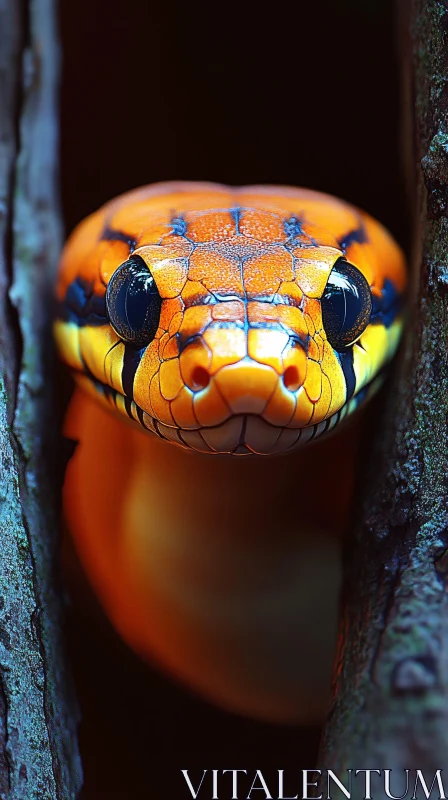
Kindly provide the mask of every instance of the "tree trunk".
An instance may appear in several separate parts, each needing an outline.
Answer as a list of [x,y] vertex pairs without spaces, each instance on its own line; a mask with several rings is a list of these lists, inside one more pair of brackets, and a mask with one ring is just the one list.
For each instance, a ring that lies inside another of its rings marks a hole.
[[[375,432],[376,447],[370,453],[369,488],[347,546],[339,648],[335,668],[333,698],[318,762],[344,776],[346,768],[422,769],[431,781],[436,770],[445,767],[448,748],[448,446],[447,434],[448,384],[448,9],[447,0],[409,0],[403,4],[404,67],[410,73],[413,95],[407,104],[414,114],[414,153],[411,169],[417,183],[416,228],[418,232],[407,339],[382,424]],[[405,790],[404,773],[397,773],[392,793],[399,795]],[[364,797],[364,783],[354,778],[352,798]],[[373,795],[377,786],[384,786],[383,779],[372,775]]]
[[0,0],[0,350],[0,800],[75,798],[80,788],[81,772],[76,740],[77,711],[61,644],[61,603],[56,591],[56,551],[59,513],[56,471],[57,424],[54,416],[51,375],[53,359],[51,336],[51,286],[61,242],[61,230],[57,191],[57,112],[56,103],[59,62],[54,0]]

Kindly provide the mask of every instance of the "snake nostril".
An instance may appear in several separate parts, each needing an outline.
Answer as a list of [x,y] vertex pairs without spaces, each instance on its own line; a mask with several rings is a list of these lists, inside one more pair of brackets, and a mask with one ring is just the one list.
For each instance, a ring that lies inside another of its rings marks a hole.
[[199,391],[205,389],[208,385],[210,381],[210,376],[208,372],[204,367],[200,366],[196,366],[193,370],[191,376],[191,388],[195,391]]
[[292,392],[298,390],[301,384],[300,379],[298,368],[294,365],[289,365],[286,369],[283,375],[283,382],[286,389]]

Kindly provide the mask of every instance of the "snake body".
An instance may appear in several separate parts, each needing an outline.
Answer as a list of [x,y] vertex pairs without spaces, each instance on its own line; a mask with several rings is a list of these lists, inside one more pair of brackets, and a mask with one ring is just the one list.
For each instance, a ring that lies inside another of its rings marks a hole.
[[[305,574],[316,562],[329,587],[322,547],[334,552],[328,514],[306,502],[307,481],[318,473],[323,498],[332,506],[335,530],[349,494],[336,490],[335,470],[346,469],[346,483],[350,485],[350,459],[324,435],[320,444],[302,446],[333,429],[375,392],[396,349],[402,328],[406,275],[403,254],[388,232],[367,214],[338,199],[304,189],[267,186],[231,188],[215,184],[174,183],[145,187],[113,200],[78,226],[63,251],[56,289],[55,337],[62,359],[70,366],[79,388],[67,417],[66,432],[81,442],[67,472],[64,509],[85,567],[115,625],[137,651],[154,656],[187,681],[218,701],[251,714],[284,719],[311,719],[321,704],[312,700],[328,671],[325,640],[314,637],[326,669],[304,670],[301,648],[289,646],[288,620],[297,631],[303,620]],[[248,456],[252,458],[207,459],[201,454]],[[321,603],[323,619],[335,620],[328,603]],[[281,459],[253,458],[260,455],[284,454]],[[337,452],[338,465],[325,455]],[[328,602],[334,606],[335,584]]]

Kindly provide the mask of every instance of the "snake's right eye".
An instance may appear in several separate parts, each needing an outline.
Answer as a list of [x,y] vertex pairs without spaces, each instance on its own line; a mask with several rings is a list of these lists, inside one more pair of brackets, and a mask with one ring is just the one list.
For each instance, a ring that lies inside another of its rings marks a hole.
[[126,342],[140,348],[147,346],[154,338],[159,325],[162,300],[154,279],[143,259],[137,255],[133,255],[114,272],[109,281],[106,294],[106,306],[110,323],[117,334]]

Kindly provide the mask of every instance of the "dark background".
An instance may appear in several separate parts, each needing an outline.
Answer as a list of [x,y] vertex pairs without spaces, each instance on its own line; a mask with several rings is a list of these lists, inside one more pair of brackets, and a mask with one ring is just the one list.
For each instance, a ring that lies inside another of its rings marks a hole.
[[[163,2],[159,0],[68,0],[60,5],[64,64],[61,103],[62,196],[67,232],[86,215],[118,193],[143,184],[166,179],[206,179],[236,184],[269,182],[308,186],[339,195],[361,206],[385,223],[405,247],[408,231],[399,130],[399,75],[396,52],[392,0],[322,0],[318,2],[228,3],[199,0]],[[73,597],[69,622],[69,643],[82,710],[81,740],[86,778],[85,800],[157,800],[190,797],[179,771],[183,768],[246,768],[298,770],[315,766],[320,731],[259,724],[217,711],[143,665],[115,636],[77,574],[72,574]]]

